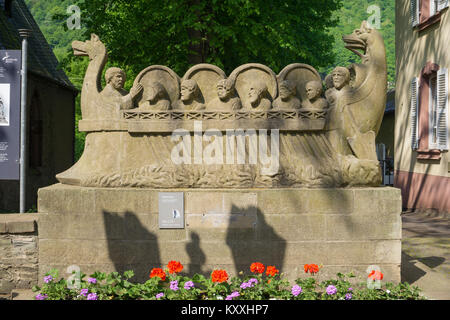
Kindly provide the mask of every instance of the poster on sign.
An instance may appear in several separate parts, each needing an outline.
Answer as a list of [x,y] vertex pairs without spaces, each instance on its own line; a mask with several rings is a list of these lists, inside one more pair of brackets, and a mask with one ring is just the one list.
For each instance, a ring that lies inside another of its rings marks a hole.
[[10,104],[10,84],[0,84],[0,126],[9,126]]
[[21,50],[0,50],[0,180],[18,180],[20,175],[20,103],[21,81]]

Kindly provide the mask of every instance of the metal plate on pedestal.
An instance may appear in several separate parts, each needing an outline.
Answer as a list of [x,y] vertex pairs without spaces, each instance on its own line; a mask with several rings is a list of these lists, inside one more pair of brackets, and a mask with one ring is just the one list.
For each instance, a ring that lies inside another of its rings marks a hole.
[[158,195],[159,221],[159,229],[168,228],[184,228],[184,192],[159,192]]

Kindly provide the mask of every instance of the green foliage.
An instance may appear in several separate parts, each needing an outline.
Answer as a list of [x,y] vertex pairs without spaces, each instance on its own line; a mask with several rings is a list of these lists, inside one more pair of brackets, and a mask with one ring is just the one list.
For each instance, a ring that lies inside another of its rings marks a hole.
[[375,12],[367,12],[370,5],[377,5],[380,9],[380,31],[384,39],[386,50],[388,70],[388,82],[391,89],[395,84],[395,1],[389,0],[374,1],[372,0],[345,0],[342,7],[333,14],[339,21],[337,26],[331,29],[331,33],[335,40],[333,47],[333,54],[335,58],[335,64],[320,69],[320,72],[324,72],[328,73],[336,66],[346,66],[352,63],[359,63],[359,57],[345,48],[342,39],[342,35],[346,35],[352,33],[354,29],[359,28],[363,20],[368,21]]
[[[295,280],[295,284],[301,287],[301,293],[294,295],[292,288],[283,274],[271,276],[260,274],[245,275],[241,273],[225,282],[213,282],[211,278],[200,274],[189,277],[175,273],[171,274],[166,270],[167,278],[163,281],[158,277],[151,278],[144,283],[134,283],[129,280],[135,275],[132,271],[126,271],[122,275],[116,272],[109,273],[95,272],[85,281],[86,275],[81,274],[79,286],[72,289],[68,287],[68,282],[62,278],[58,280],[58,270],[52,270],[46,274],[45,282],[42,287],[36,286],[32,290],[37,293],[36,300],[155,300],[159,299],[178,300],[226,300],[234,291],[235,295],[232,300],[379,300],[424,300],[418,287],[412,287],[407,283],[386,283],[379,289],[369,289],[364,281],[358,285],[352,286],[349,280],[355,276],[350,273],[345,275],[338,272],[336,279],[322,280],[319,284],[314,276]],[[326,292],[330,285],[337,290],[333,293]],[[185,287],[186,283],[193,281],[193,287]],[[245,287],[241,284],[252,281],[252,285]],[[50,280],[46,276],[51,276]]]
[[111,61],[121,66],[129,66],[133,76],[149,65],[156,64],[167,65],[181,75],[194,63],[212,63],[222,68],[228,73],[241,64],[255,62],[266,64],[276,72],[289,63],[299,61],[318,66],[325,66],[333,61],[331,50],[334,39],[326,32],[337,23],[332,17],[332,12],[339,8],[341,0],[276,0],[272,1],[256,0],[208,0],[196,1],[188,0],[150,1],[139,0],[131,2],[116,0],[106,2],[102,0],[92,0],[81,3],[83,21],[87,26],[88,32],[95,32],[106,43]]

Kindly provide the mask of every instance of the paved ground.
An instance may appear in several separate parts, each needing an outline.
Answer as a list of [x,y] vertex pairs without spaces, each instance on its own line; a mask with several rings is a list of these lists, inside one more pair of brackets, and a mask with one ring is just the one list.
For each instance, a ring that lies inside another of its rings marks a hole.
[[[402,281],[415,285],[422,289],[422,294],[429,299],[446,300],[450,300],[450,217],[436,216],[423,213],[402,213],[403,229],[402,252]],[[29,290],[16,290],[12,292],[12,300],[33,300],[34,294]]]
[[416,285],[423,290],[423,295],[430,299],[450,300],[450,218],[442,216],[435,216],[423,213],[402,213],[403,229],[402,252],[402,280],[411,284]]

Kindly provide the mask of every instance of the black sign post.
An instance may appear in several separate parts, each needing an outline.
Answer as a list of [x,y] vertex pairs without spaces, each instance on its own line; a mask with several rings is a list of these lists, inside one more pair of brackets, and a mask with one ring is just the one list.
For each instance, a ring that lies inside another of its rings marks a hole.
[[0,180],[19,180],[20,176],[20,122],[21,90],[21,50],[0,50]]

